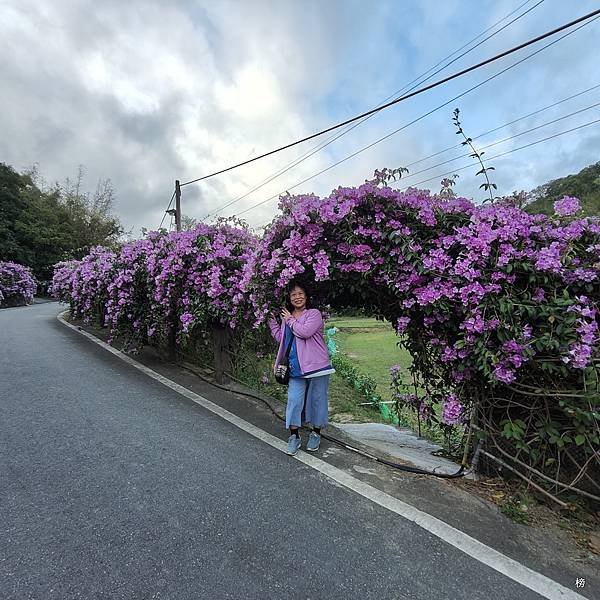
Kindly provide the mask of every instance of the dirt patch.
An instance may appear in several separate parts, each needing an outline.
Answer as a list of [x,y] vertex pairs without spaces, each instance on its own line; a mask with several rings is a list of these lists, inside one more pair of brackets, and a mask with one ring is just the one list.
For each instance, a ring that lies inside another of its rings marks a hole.
[[333,424],[338,423],[342,424],[351,423],[360,423],[369,422],[372,420],[366,417],[362,417],[345,412],[338,413],[332,413],[329,417],[329,421]]
[[560,530],[569,536],[575,543],[582,558],[591,554],[600,557],[600,512],[588,512],[579,507],[573,505],[571,511],[560,510],[550,507],[519,483],[496,478],[482,478],[477,481],[462,479],[452,481],[455,485],[496,505],[503,513],[514,521],[540,529],[551,530]]

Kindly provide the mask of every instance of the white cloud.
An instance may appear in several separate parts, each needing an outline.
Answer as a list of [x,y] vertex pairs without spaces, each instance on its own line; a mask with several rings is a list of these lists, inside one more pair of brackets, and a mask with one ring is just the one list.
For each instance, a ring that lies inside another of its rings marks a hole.
[[[257,155],[367,109],[401,87],[514,8],[518,1],[424,3],[383,1],[369,5],[359,0],[317,1],[135,2],[42,2],[6,0],[0,5],[0,76],[3,83],[0,99],[0,159],[20,169],[37,162],[47,180],[64,179],[82,162],[87,168],[90,188],[98,177],[113,179],[118,195],[116,211],[128,227],[157,227],[177,178],[184,182]],[[475,134],[565,96],[592,83],[600,21],[395,136],[294,190],[324,194],[334,187],[361,183],[376,167],[404,165],[457,141],[451,123],[452,108],[459,106],[468,132]],[[384,112],[224,212],[238,212],[295,184],[425,112],[498,70],[490,67]],[[597,160],[598,129],[591,129],[506,157],[493,166],[504,192],[531,187]],[[242,194],[321,140],[317,140],[196,185],[184,187],[183,211],[198,218]],[[593,0],[579,1],[576,16],[571,5],[547,2],[450,68],[455,70],[596,8]],[[474,171],[462,173],[458,188],[463,194],[479,194]],[[246,215],[253,224],[269,219],[276,207],[275,200]],[[545,114],[531,123],[544,123]]]

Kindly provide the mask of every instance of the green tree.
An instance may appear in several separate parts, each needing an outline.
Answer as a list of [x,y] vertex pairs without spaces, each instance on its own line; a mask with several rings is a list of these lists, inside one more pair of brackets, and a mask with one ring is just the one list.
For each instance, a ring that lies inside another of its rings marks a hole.
[[17,258],[20,254],[20,245],[18,236],[15,230],[15,224],[23,212],[26,205],[25,200],[22,196],[22,193],[25,189],[26,183],[21,176],[10,167],[0,162],[0,259],[7,260],[13,260],[18,263]]
[[34,182],[30,174],[19,174],[7,165],[0,164],[0,257],[4,260],[10,260],[31,267],[35,275],[42,280],[49,278],[51,265],[61,259],[70,247],[69,233],[64,227],[67,215],[56,192],[47,194],[41,191]]
[[0,260],[10,260],[30,267],[40,281],[51,279],[53,265],[60,260],[79,258],[88,253],[90,247],[97,245],[115,245],[124,231],[118,219],[111,214],[114,197],[114,191],[109,180],[99,182],[95,192],[91,194],[82,191],[83,167],[79,168],[77,177],[73,183],[67,179],[63,185],[57,184],[46,190],[42,189],[43,183],[35,167],[21,175],[8,165],[0,163]]
[[72,241],[72,253],[74,258],[80,258],[88,253],[90,248],[98,245],[113,246],[117,244],[124,231],[119,219],[112,214],[115,194],[110,179],[99,180],[93,194],[83,191],[83,183],[85,172],[84,167],[80,164],[75,180],[66,179],[64,183],[55,185],[54,192],[59,196],[61,204],[67,213],[68,228]]
[[524,208],[530,213],[540,213],[549,215],[553,214],[553,203],[564,196],[573,196],[580,199],[584,216],[600,216],[600,161],[584,168],[578,173],[550,181],[532,190],[531,195],[532,201]]
[[198,224],[197,219],[184,214],[182,214],[181,219],[181,227],[183,231],[190,231],[196,228]]

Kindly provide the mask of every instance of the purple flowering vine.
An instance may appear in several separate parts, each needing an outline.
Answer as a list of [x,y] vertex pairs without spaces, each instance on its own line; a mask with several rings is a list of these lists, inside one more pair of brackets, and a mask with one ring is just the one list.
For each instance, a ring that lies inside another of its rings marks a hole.
[[31,272],[31,270],[25,266],[14,262],[4,262],[0,261],[0,307],[24,305],[33,302],[33,297],[37,289],[37,283]]

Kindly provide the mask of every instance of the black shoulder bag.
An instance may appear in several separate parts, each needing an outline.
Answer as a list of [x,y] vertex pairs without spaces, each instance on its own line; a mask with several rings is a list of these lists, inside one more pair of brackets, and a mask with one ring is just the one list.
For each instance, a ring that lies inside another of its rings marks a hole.
[[290,376],[289,356],[294,339],[294,334],[290,327],[291,336],[290,341],[288,344],[285,354],[280,363],[277,367],[275,371],[275,378],[278,383],[284,385],[288,385]]

